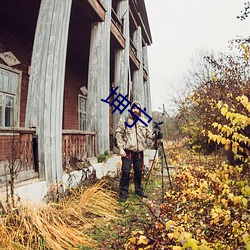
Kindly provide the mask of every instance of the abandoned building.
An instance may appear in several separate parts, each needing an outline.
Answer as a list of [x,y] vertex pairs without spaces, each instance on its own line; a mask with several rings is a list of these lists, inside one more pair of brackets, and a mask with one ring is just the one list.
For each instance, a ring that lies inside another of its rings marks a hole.
[[61,181],[66,167],[70,163],[71,159],[92,158],[96,157],[105,151],[113,149],[113,131],[121,115],[118,110],[112,113],[114,107],[109,104],[117,96],[109,94],[118,86],[116,93],[127,97],[128,101],[139,100],[146,109],[147,114],[151,115],[150,85],[147,47],[152,43],[151,34],[144,0],[12,0],[2,0],[0,7],[0,159],[0,186],[4,183],[9,172],[8,166],[18,164],[18,174],[19,182],[34,178],[51,183]]

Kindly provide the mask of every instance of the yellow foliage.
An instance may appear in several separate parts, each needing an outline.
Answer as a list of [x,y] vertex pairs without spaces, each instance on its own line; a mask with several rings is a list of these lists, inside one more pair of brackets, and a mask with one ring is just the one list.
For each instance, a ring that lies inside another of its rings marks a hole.
[[134,243],[132,244],[136,244],[137,238],[138,237],[131,237],[130,239],[129,237],[129,242]]
[[192,236],[191,233],[186,232],[182,232],[179,238],[178,237],[178,242],[180,242],[181,243],[182,242],[186,242],[189,238],[190,240]]
[[248,60],[250,55],[249,50],[249,48],[246,44],[242,43],[240,45],[242,48],[244,52],[243,55],[245,60],[247,61]]
[[227,200],[223,198],[222,200],[221,198],[221,202],[224,206],[226,209],[228,206],[228,200]]
[[242,203],[244,208],[247,209],[248,209],[248,200],[246,198],[242,198]]
[[239,228],[240,228],[241,225],[240,224],[238,221],[234,220],[232,223],[232,227],[233,227],[232,231],[233,233],[237,233]]
[[230,148],[230,143],[225,144],[225,147],[224,147],[227,152]]
[[199,249],[200,250],[212,250],[209,246],[202,244],[198,247]]
[[180,236],[179,228],[176,228],[173,234],[173,238],[177,240]]
[[174,238],[173,233],[168,233],[167,235],[170,240],[172,240]]
[[[211,125],[218,130],[218,134],[214,134],[210,131],[207,132],[208,136],[208,142],[213,141],[219,144],[223,144],[226,150],[232,149],[235,158],[244,161],[244,152],[248,157],[250,156],[249,152],[250,151],[246,148],[250,146],[250,138],[240,133],[239,131],[244,130],[246,126],[250,125],[250,117],[235,112],[234,109],[231,109],[231,113],[228,109],[228,104],[222,104],[222,102],[218,102],[217,106],[220,110],[221,114],[229,121],[229,125],[222,125],[216,122]],[[239,102],[250,112],[250,103],[248,97],[243,95],[244,96],[239,96],[235,99]],[[246,147],[242,146],[245,145]]]
[[231,218],[230,214],[228,214],[224,216],[224,219],[223,224],[226,226],[228,226],[231,220]]
[[243,236],[243,241],[245,242],[246,246],[246,250],[250,250],[250,235],[246,232]]
[[139,230],[140,231],[136,230],[131,232],[133,233],[131,234],[135,235],[139,235],[137,234],[143,235],[145,233],[143,231]]
[[168,229],[169,231],[169,229],[174,227],[175,223],[174,221],[170,220],[168,221],[167,221],[165,225],[167,231]]
[[148,244],[148,240],[146,236],[142,235],[140,235],[137,243],[139,246],[140,244],[147,245]]
[[181,247],[179,246],[173,246],[172,250],[181,250]]
[[243,95],[244,96],[239,96],[235,99],[238,101],[246,108],[249,113],[250,111],[250,103],[247,96]]
[[221,109],[221,113],[224,117],[228,112],[228,110],[224,107],[222,107]]
[[191,247],[192,250],[199,250],[198,245],[196,244],[200,243],[196,240],[191,238],[192,239],[188,239],[187,242],[181,249],[186,249],[190,247]]
[[[226,163],[219,164],[211,166],[201,166],[200,161],[196,165],[192,164],[188,165],[180,165],[177,172],[173,176],[174,189],[168,192],[171,195],[167,195],[162,210],[164,214],[167,218],[172,218],[166,224],[166,231],[162,230],[161,238],[169,249],[182,249],[197,249],[201,250],[222,249],[226,249],[231,250],[243,248],[243,235],[249,230],[248,197],[243,195],[248,195],[249,185],[249,180],[244,179],[243,171],[243,166],[232,166]],[[231,141],[227,138],[224,142],[233,143],[236,147],[239,141]],[[236,136],[238,138],[240,133],[238,130]],[[157,245],[157,249],[164,245]],[[209,238],[210,232],[213,238]],[[216,129],[219,127],[215,124]]]
[[247,185],[241,188],[241,193],[246,197],[250,196],[250,187]]

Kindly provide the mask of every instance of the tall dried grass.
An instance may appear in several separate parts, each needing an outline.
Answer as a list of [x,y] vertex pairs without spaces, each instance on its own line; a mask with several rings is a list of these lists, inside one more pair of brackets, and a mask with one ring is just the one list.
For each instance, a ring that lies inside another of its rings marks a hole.
[[109,191],[104,188],[104,182],[100,182],[85,189],[71,191],[71,195],[63,198],[57,203],[52,203],[45,205],[40,205],[22,204],[19,208],[11,210],[0,218],[0,249],[23,249],[27,250],[42,249],[55,249],[59,250],[68,249],[77,249],[77,246],[84,246],[93,248],[96,242],[87,236],[88,229],[99,225],[95,225],[96,217],[100,220],[120,219],[118,212],[119,208],[113,192]]

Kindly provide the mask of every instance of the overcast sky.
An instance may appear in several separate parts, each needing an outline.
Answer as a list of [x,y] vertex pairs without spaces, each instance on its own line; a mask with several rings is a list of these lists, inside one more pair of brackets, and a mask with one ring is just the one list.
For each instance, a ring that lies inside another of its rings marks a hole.
[[229,40],[239,37],[250,37],[250,16],[246,21],[241,21],[236,18],[244,9],[244,4],[245,0],[145,0],[151,32],[153,40],[153,44],[148,48],[149,58],[149,71],[151,84],[152,106],[152,110],[158,110],[159,105],[161,108],[163,103],[167,106],[170,98],[168,95],[172,90],[171,84],[179,84],[182,77],[187,71],[191,60],[200,50],[211,51],[223,51],[227,50]]

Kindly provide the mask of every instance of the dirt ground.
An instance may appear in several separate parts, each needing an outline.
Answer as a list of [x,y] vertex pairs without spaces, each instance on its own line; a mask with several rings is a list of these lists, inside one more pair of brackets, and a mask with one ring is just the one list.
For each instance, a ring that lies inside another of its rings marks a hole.
[[[120,207],[120,212],[122,219],[118,221],[112,221],[103,225],[99,225],[92,231],[92,236],[98,243],[97,250],[102,250],[115,249],[120,250],[125,249],[125,245],[133,233],[140,231],[146,232],[148,228],[152,225],[159,215],[160,208],[163,198],[164,191],[170,188],[168,175],[166,170],[161,174],[161,169],[152,171],[150,174],[146,173],[144,175],[143,182],[144,192],[148,195],[148,199],[138,197],[134,192],[133,174],[132,172],[129,192],[129,196],[125,203],[118,203]],[[119,199],[118,195],[119,177],[113,178],[107,177],[107,182],[111,190],[115,192],[117,200]]]

